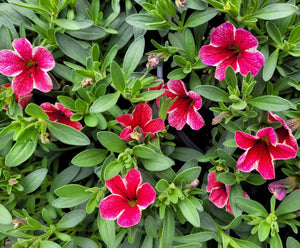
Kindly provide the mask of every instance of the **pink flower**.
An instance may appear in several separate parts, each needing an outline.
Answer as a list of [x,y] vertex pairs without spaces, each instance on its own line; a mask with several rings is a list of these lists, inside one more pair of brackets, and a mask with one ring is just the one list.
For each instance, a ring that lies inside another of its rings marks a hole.
[[[232,210],[230,203],[229,197],[231,185],[226,185],[221,182],[216,180],[216,171],[215,171],[208,173],[208,181],[206,189],[206,191],[210,193],[209,198],[209,199],[213,204],[219,208],[224,208],[222,207],[226,206],[226,211],[233,213]],[[247,198],[249,198],[248,194],[243,191],[243,196]]]
[[122,227],[129,227],[138,224],[141,218],[141,211],[147,207],[154,202],[156,195],[155,191],[149,183],[142,184],[142,179],[141,175],[139,171],[135,169],[131,169],[123,179],[118,175],[110,179],[105,182],[107,188],[113,194],[106,197],[101,201],[99,206],[100,212],[101,217],[109,220],[113,220],[117,219],[118,225]]
[[[150,132],[152,138],[155,134],[157,132],[164,129],[165,127],[163,120],[159,118],[152,120],[152,111],[149,105],[140,103],[135,108],[132,114],[124,114],[116,118],[117,122],[126,127],[120,134],[121,139],[126,141],[135,140],[135,139],[140,140],[144,138]],[[138,131],[137,127],[140,128]]]
[[73,114],[73,112],[72,112],[61,104],[59,103],[55,103],[57,104],[53,105],[47,102],[43,103],[40,106],[45,112],[48,116],[50,121],[52,121],[64,124],[72,127],[78,130],[80,130],[82,129],[82,125],[77,121],[71,121],[70,118]]
[[33,48],[30,42],[25,38],[14,39],[12,45],[16,51],[8,50],[4,50],[0,51],[0,71],[3,75],[10,76],[14,77],[12,81],[12,88],[14,92],[18,95],[27,95],[35,88],[43,92],[49,92],[52,88],[52,82],[50,76],[46,72],[54,68],[55,62],[50,52],[42,47],[37,47]]
[[264,62],[264,56],[260,52],[256,50],[258,43],[257,39],[253,35],[247,31],[243,29],[236,29],[232,24],[227,22],[217,27],[211,34],[211,39],[210,44],[205,46],[201,47],[200,52],[200,56],[203,63],[207,65],[217,66],[215,73],[215,78],[220,81],[224,79],[225,71],[228,66],[232,66],[235,72],[239,72],[245,76],[250,71],[252,76],[256,75],[262,66]]
[[274,122],[278,122],[282,123],[282,126],[278,128],[275,129],[275,133],[276,133],[278,139],[278,143],[281,143],[290,146],[297,152],[298,150],[298,146],[297,141],[293,135],[291,130],[287,125],[284,120],[270,111],[267,113],[269,113],[268,122],[270,123]]
[[242,171],[249,172],[255,169],[261,174],[264,179],[271,179],[275,178],[274,160],[294,158],[297,152],[295,149],[288,145],[282,143],[278,143],[278,140],[275,132],[272,127],[267,127],[262,129],[257,132],[256,137],[249,134],[238,131],[235,134],[235,140],[238,146],[246,151],[241,155],[237,162],[237,168]]
[[201,115],[196,111],[201,108],[202,100],[201,96],[192,91],[187,92],[186,85],[180,80],[169,80],[166,85],[163,86],[163,89],[165,89],[164,95],[173,99],[177,96],[177,98],[168,111],[168,121],[170,126],[174,127],[178,130],[181,130],[187,123],[191,128],[195,130],[199,130],[204,125],[204,121]]
[[270,183],[268,186],[269,191],[274,194],[275,198],[279,200],[283,200],[286,194],[286,189],[287,189],[293,186],[297,183],[297,178],[296,176],[292,176]]
[[[24,110],[26,106],[27,106],[31,99],[33,95],[32,93],[28,93],[30,94],[23,95],[19,95],[15,94],[15,100],[18,104],[22,110]],[[9,88],[11,87],[11,83],[7,83],[2,85],[1,86],[5,88]],[[7,109],[7,106],[5,106],[4,109]]]

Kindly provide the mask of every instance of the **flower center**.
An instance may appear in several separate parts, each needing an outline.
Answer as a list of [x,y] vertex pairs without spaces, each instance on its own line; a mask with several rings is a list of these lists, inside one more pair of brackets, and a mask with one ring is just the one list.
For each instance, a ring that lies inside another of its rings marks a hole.
[[37,65],[37,63],[31,60],[28,60],[26,64],[27,69],[28,68],[32,68],[30,67]]
[[136,206],[136,205],[138,201],[137,199],[135,200],[128,200],[128,204],[133,207]]
[[238,55],[237,56],[241,55],[240,47],[237,45],[231,45],[231,48],[230,46],[229,50],[234,52]]
[[270,143],[270,139],[269,141],[268,137],[265,136],[260,139],[263,141],[268,147]]

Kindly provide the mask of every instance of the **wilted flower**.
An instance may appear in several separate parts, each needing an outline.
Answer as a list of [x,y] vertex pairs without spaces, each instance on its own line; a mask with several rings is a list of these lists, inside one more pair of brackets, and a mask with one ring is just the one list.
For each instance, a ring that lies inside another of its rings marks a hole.
[[297,183],[297,178],[296,176],[292,176],[284,179],[283,179],[270,183],[268,187],[269,191],[277,198],[275,199],[281,200],[279,201],[283,200],[286,194],[286,189],[287,189],[293,186]]
[[187,0],[175,0],[175,3],[177,8],[182,7],[186,6],[184,5],[186,1]]
[[149,105],[140,103],[135,108],[132,114],[124,114],[116,118],[117,122],[126,127],[120,134],[121,139],[126,141],[135,140],[141,141],[148,133],[151,133],[150,137],[154,136],[156,132],[163,130],[165,127],[163,120],[159,118],[152,120],[152,111]]
[[70,117],[73,115],[73,112],[68,109],[61,104],[62,103],[57,103],[54,105],[51,104],[47,102],[43,103],[40,106],[45,112],[48,116],[50,121],[52,121],[64,124],[72,127],[78,130],[80,130],[82,129],[82,125],[77,121],[71,121]]
[[[206,191],[210,193],[209,198],[209,199],[213,204],[219,208],[224,208],[222,207],[226,206],[226,211],[233,213],[231,207],[229,197],[231,185],[226,185],[221,182],[216,180],[216,171],[215,171],[208,173],[208,181],[206,189]],[[243,196],[247,198],[249,198],[249,196],[243,190]]]
[[109,220],[113,220],[117,219],[118,225],[122,227],[129,227],[138,224],[141,218],[141,211],[148,207],[148,206],[154,202],[156,196],[156,192],[149,183],[142,184],[142,179],[141,175],[139,171],[135,169],[131,169],[123,179],[118,175],[106,181],[105,184],[108,189],[112,194],[106,197],[101,201],[99,206],[100,212],[101,217]]
[[235,134],[235,140],[238,146],[246,151],[241,155],[237,162],[237,168],[242,171],[249,172],[255,169],[261,174],[264,179],[271,179],[275,178],[274,160],[294,158],[297,152],[295,149],[288,145],[278,142],[278,139],[274,130],[272,127],[267,127],[257,131],[256,137],[238,130]]
[[88,86],[94,85],[93,84],[93,79],[91,78],[84,78],[81,82],[81,86],[84,88]]
[[4,50],[0,51],[0,72],[4,75],[13,77],[12,84],[12,88],[15,94],[23,96],[28,94],[35,88],[43,92],[49,92],[52,88],[52,82],[50,77],[46,72],[54,68],[55,62],[50,52],[46,49],[42,47],[37,47],[33,48],[30,42],[25,38],[14,39],[12,45],[16,51],[8,50]]
[[205,46],[201,47],[200,52],[200,56],[203,63],[207,65],[217,66],[215,73],[215,78],[220,81],[225,78],[225,71],[228,66],[232,66],[235,72],[239,72],[244,76],[251,72],[251,75],[254,76],[258,73],[264,62],[264,58],[263,54],[256,50],[258,43],[257,39],[249,32],[243,29],[236,29],[232,24],[227,22],[217,27],[211,34],[211,39],[210,44]]
[[160,61],[158,56],[155,54],[150,54],[148,57],[147,68],[150,64],[151,68],[152,69],[158,65]]

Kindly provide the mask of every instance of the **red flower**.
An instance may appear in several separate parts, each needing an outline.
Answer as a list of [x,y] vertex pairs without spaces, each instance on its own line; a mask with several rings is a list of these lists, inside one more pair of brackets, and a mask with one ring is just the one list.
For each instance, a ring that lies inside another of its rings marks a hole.
[[[27,106],[31,99],[33,95],[34,94],[30,93],[26,95],[19,95],[15,94],[15,100],[18,104],[22,110]],[[11,83],[7,83],[2,85],[1,86],[5,88],[9,88],[11,87]],[[7,109],[7,106],[5,106],[4,109]]]
[[[159,131],[164,129],[165,127],[163,120],[159,118],[152,120],[152,111],[149,105],[139,103],[135,108],[132,114],[125,114],[120,116],[116,118],[117,122],[126,127],[121,133],[120,136],[122,140],[128,141],[136,139],[140,140],[140,136],[141,134],[143,139],[148,133],[152,133],[150,137],[153,137],[155,133]],[[137,127],[138,127],[141,133],[138,133]]]
[[107,188],[113,194],[106,197],[101,201],[99,206],[101,217],[109,220],[113,220],[117,219],[117,223],[122,227],[129,227],[138,224],[141,218],[141,211],[147,207],[154,202],[156,195],[155,191],[149,183],[142,184],[142,179],[141,175],[139,171],[135,169],[131,169],[123,179],[118,175],[110,179],[105,182]]
[[163,86],[164,91],[164,95],[173,99],[177,96],[177,98],[168,111],[168,121],[170,126],[174,127],[178,130],[181,130],[187,123],[191,128],[195,130],[199,130],[204,125],[204,121],[201,115],[196,111],[201,108],[202,100],[201,96],[192,91],[187,92],[185,84],[180,80],[169,80],[166,85]]
[[270,111],[267,113],[269,113],[268,122],[270,123],[274,122],[278,122],[282,123],[282,126],[278,128],[275,129],[275,133],[276,133],[278,139],[278,143],[281,143],[290,146],[297,152],[298,150],[298,146],[297,141],[293,135],[291,130],[287,125],[284,120]]
[[[226,206],[226,211],[233,213],[231,207],[229,197],[231,185],[226,185],[221,182],[216,180],[216,171],[215,171],[208,174],[208,183],[206,189],[207,192],[210,192],[209,199],[215,205],[219,208],[224,208],[222,207]],[[244,197],[249,198],[249,196],[243,190],[243,193]]]
[[203,63],[208,65],[217,66],[215,73],[215,78],[220,81],[224,79],[225,71],[228,66],[232,66],[235,72],[239,72],[245,76],[250,71],[252,76],[256,75],[262,66],[264,62],[264,56],[260,52],[256,50],[258,43],[257,39],[253,35],[247,31],[243,29],[236,29],[232,24],[227,22],[217,27],[211,34],[211,39],[210,44],[205,46],[201,47],[200,52],[200,56]]
[[0,51],[0,71],[3,75],[10,76],[14,77],[12,81],[12,88],[14,92],[18,95],[27,95],[35,88],[43,92],[49,92],[52,88],[52,82],[50,77],[46,72],[54,68],[55,62],[50,52],[46,49],[42,47],[37,47],[33,48],[30,42],[25,38],[20,38],[13,41],[12,45],[16,51],[8,50],[4,50]]
[[261,174],[264,179],[271,179],[275,178],[274,160],[294,158],[297,152],[295,149],[288,145],[282,143],[278,143],[278,140],[275,132],[272,127],[266,127],[266,128],[259,130],[255,136],[239,131],[235,132],[235,140],[238,146],[246,151],[241,155],[237,162],[237,168],[242,171],[249,172],[255,169]]
[[80,130],[82,129],[82,125],[77,121],[71,121],[70,118],[73,114],[73,112],[72,112],[61,104],[59,103],[55,103],[57,104],[53,105],[47,102],[43,103],[40,106],[45,112],[48,116],[50,121],[52,121],[64,124],[72,127],[78,130]]

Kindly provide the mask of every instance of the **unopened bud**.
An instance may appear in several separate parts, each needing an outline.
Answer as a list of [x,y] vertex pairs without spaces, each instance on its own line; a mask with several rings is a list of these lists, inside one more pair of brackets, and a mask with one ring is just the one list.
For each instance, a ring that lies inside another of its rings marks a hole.
[[297,130],[300,126],[300,117],[296,117],[298,118],[291,119],[286,121],[287,126],[292,130],[290,131],[294,131]]
[[28,225],[28,221],[26,219],[20,218],[16,218],[12,220],[12,222],[14,225],[14,229],[17,229],[18,228],[20,223],[26,225]]
[[10,180],[8,181],[10,186],[12,186],[16,184],[18,184],[18,180],[14,178],[10,178],[12,179],[8,179]]
[[195,188],[199,185],[199,181],[200,180],[196,179],[194,181],[189,184],[188,183],[185,187],[185,189],[191,189]]
[[94,85],[93,84],[93,79],[91,78],[84,78],[81,82],[81,86],[84,88],[88,86]]
[[222,123],[222,120],[230,116],[230,113],[228,112],[222,112],[214,118],[212,120],[212,125],[215,125],[220,123],[221,121]]
[[175,0],[175,3],[177,8],[182,7],[186,6],[183,4],[187,1],[185,0]]

